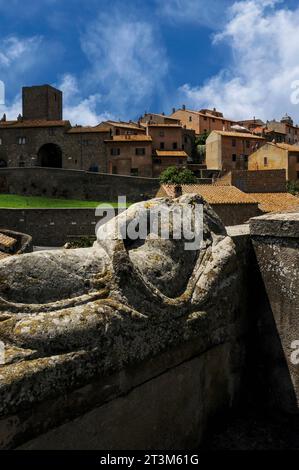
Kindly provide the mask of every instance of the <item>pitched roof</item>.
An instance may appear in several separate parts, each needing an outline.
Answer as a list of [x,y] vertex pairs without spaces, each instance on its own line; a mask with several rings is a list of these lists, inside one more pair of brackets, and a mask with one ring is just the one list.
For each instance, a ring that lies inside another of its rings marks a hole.
[[214,133],[216,133],[222,136],[232,137],[236,137],[248,139],[262,140],[266,140],[264,138],[250,133],[246,133],[229,131],[221,131],[215,130],[211,132]]
[[254,199],[258,201],[260,210],[264,212],[273,212],[290,211],[295,210],[299,211],[299,197],[294,196],[289,193],[251,193],[251,195]]
[[71,126],[69,121],[67,120],[56,120],[52,121],[48,120],[25,120],[21,121],[16,120],[18,121],[4,121],[0,122],[0,128],[6,129],[25,128],[29,128],[56,127],[62,127]]
[[108,127],[102,127],[94,126],[96,127],[85,126],[87,127],[81,126],[77,126],[72,128],[67,132],[72,134],[75,133],[108,133],[110,132],[110,128]]
[[111,143],[116,142],[124,142],[128,143],[133,142],[151,142],[152,140],[152,138],[151,137],[144,134],[135,135],[131,134],[126,134],[124,135],[120,135],[114,136],[112,137],[114,138],[105,140],[105,142]]
[[[252,197],[233,186],[222,186],[208,185],[192,184],[190,185],[182,185],[182,190],[183,194],[197,194],[201,196],[210,204],[257,204],[257,201]],[[161,197],[167,195],[168,197],[172,197],[174,185],[163,185],[157,193],[157,197]]]
[[144,117],[145,116],[156,116],[171,120],[180,121],[178,120],[180,119],[176,118],[166,115],[159,113],[145,113]]
[[286,150],[295,152],[299,152],[299,146],[297,145],[293,145],[285,143],[280,143],[276,144],[277,146]]
[[1,247],[10,248],[14,246],[17,242],[17,240],[16,239],[3,234],[4,233],[0,233],[0,245]]
[[160,157],[173,157],[171,156],[178,157],[182,157],[187,158],[188,156],[186,152],[185,151],[175,150],[168,151],[166,150],[156,150],[156,155]]
[[114,121],[108,120],[110,121],[105,121],[99,124],[98,127],[101,126],[111,126],[121,128],[139,130],[144,131],[144,128],[139,126],[137,123],[133,122],[122,122]]
[[193,114],[204,117],[207,117],[218,120],[231,122],[233,123],[237,123],[234,120],[223,117],[216,116],[212,114],[200,112],[201,111],[197,111],[185,109],[179,109],[175,112],[180,111],[182,111],[187,113],[190,114],[190,113]]
[[182,126],[181,124],[165,123],[140,123],[142,124],[149,127],[165,127],[178,128],[182,128]]

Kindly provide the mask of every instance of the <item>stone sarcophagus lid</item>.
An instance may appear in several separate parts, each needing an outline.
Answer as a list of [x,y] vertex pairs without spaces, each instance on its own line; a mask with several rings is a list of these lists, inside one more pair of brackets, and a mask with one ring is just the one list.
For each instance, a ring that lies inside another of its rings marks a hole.
[[[206,203],[197,196],[188,195],[173,199],[156,199],[132,205],[129,209],[99,228],[93,248],[37,252],[0,261],[0,338],[1,344],[0,387],[0,448],[51,449],[80,449],[177,448],[198,446],[209,416],[231,406],[239,390],[242,361],[242,348],[238,339],[242,333],[243,304],[241,300],[240,278],[234,242],[228,235],[220,220]],[[187,210],[192,228],[198,206],[203,208],[202,241],[192,249],[186,249],[187,238],[174,236],[175,226],[172,220],[160,220],[160,230],[167,229],[170,237],[152,236],[151,213],[163,209],[167,211]],[[142,224],[145,220],[147,233],[143,239],[119,238],[119,232],[131,223]]]

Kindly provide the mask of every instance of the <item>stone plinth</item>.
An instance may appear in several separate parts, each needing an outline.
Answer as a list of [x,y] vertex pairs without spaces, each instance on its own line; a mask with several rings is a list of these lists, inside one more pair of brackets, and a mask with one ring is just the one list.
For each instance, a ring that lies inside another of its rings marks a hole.
[[299,349],[299,213],[278,213],[251,219],[250,226],[252,239],[259,267],[264,283],[268,298],[260,310],[259,327],[261,345],[261,352],[264,356],[265,370],[268,377],[269,400],[274,406],[289,412],[298,412],[299,386],[299,354],[295,354]]

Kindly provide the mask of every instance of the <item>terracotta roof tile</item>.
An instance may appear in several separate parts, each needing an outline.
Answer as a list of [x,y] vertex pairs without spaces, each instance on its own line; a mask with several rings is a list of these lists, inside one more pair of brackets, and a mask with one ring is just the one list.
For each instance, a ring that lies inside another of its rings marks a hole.
[[69,130],[68,133],[74,134],[75,133],[108,133],[110,132],[110,128],[108,127],[96,127],[98,126],[93,127],[85,126],[87,127],[81,126],[76,126],[78,127],[74,127]]
[[237,123],[237,121],[223,117],[216,116],[212,114],[205,113],[198,111],[191,110],[185,109],[179,109],[176,111],[181,111],[185,112],[189,114],[193,114],[198,115],[203,117],[207,117],[218,120],[230,122],[235,123]]
[[127,129],[132,129],[142,131],[144,131],[143,127],[138,126],[138,124],[134,122],[127,122],[109,121],[104,121],[104,122],[99,124],[98,126],[109,126]]
[[14,246],[17,242],[17,240],[13,238],[8,236],[1,233],[0,234],[0,247],[10,248]]
[[178,124],[168,123],[159,123],[155,124],[149,123],[150,124],[142,123],[146,126],[150,127],[154,127],[161,128],[159,127],[174,128],[182,128],[182,125]]
[[186,152],[185,151],[175,150],[168,151],[166,150],[156,150],[156,152],[157,156],[162,157],[180,157],[187,158],[188,156]]
[[[183,194],[197,194],[201,196],[210,204],[258,204],[254,197],[245,193],[244,193],[237,188],[233,186],[225,186],[207,185],[193,184],[191,185],[182,185],[182,190]],[[172,197],[174,185],[162,185],[157,194],[157,197]]]
[[264,212],[268,212],[295,211],[299,211],[299,197],[294,196],[288,193],[251,193],[251,195],[254,199],[258,201],[260,210]]
[[297,145],[292,145],[285,143],[279,143],[277,144],[276,145],[276,146],[282,148],[286,150],[295,152],[299,152],[299,146]]
[[249,133],[236,132],[230,131],[222,131],[214,130],[216,131],[212,131],[212,133],[216,133],[222,136],[232,137],[236,137],[248,139],[262,140],[265,141],[265,138]]
[[24,120],[22,121],[11,121],[7,122],[7,121],[0,122],[0,129],[30,128],[43,127],[63,127],[70,126],[70,122],[69,121],[61,120],[52,121],[48,120]]

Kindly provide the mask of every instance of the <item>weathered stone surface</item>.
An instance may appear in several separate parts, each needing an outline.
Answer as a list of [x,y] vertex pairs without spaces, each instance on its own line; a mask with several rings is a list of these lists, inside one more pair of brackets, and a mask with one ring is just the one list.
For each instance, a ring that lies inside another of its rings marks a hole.
[[299,213],[282,213],[280,214],[270,214],[250,221],[250,226],[253,244],[258,264],[267,293],[268,301],[260,310],[259,325],[261,349],[266,367],[267,381],[270,392],[269,401],[275,407],[290,412],[298,412],[299,388],[299,364],[292,357],[299,345]]
[[[198,251],[185,251],[185,238],[178,240],[153,239],[148,235],[144,241],[119,240],[112,220],[99,230],[99,234],[106,233],[106,238],[97,240],[91,249],[39,252],[3,261],[0,265],[0,340],[6,345],[5,364],[0,367],[0,447],[5,448],[14,446],[67,421],[103,402],[103,388],[98,398],[77,400],[74,408],[64,404],[59,414],[49,412],[60,396],[68,396],[96,381],[104,383],[107,378],[138,366],[176,349],[164,364],[164,369],[160,364],[159,374],[169,368],[169,363],[179,364],[223,344],[229,344],[229,361],[232,372],[220,395],[228,397],[225,401],[227,406],[232,402],[239,383],[238,372],[242,355],[237,339],[242,333],[242,313],[239,284],[240,276],[236,259],[235,245],[218,218],[208,205],[204,204],[203,245]],[[159,199],[133,205],[117,218],[120,228],[131,221],[140,222],[144,216],[148,220],[151,211],[162,205],[168,209],[192,207],[192,222],[195,204],[204,202],[198,197],[190,195],[173,200]],[[215,400],[215,405],[207,405],[206,410],[215,411],[220,403]],[[112,387],[116,394],[125,392],[118,382],[117,388]],[[221,352],[217,358],[221,368]]]
[[290,212],[286,213],[268,214],[260,217],[252,218],[250,221],[250,233],[253,235],[282,237],[299,238],[299,212]]

